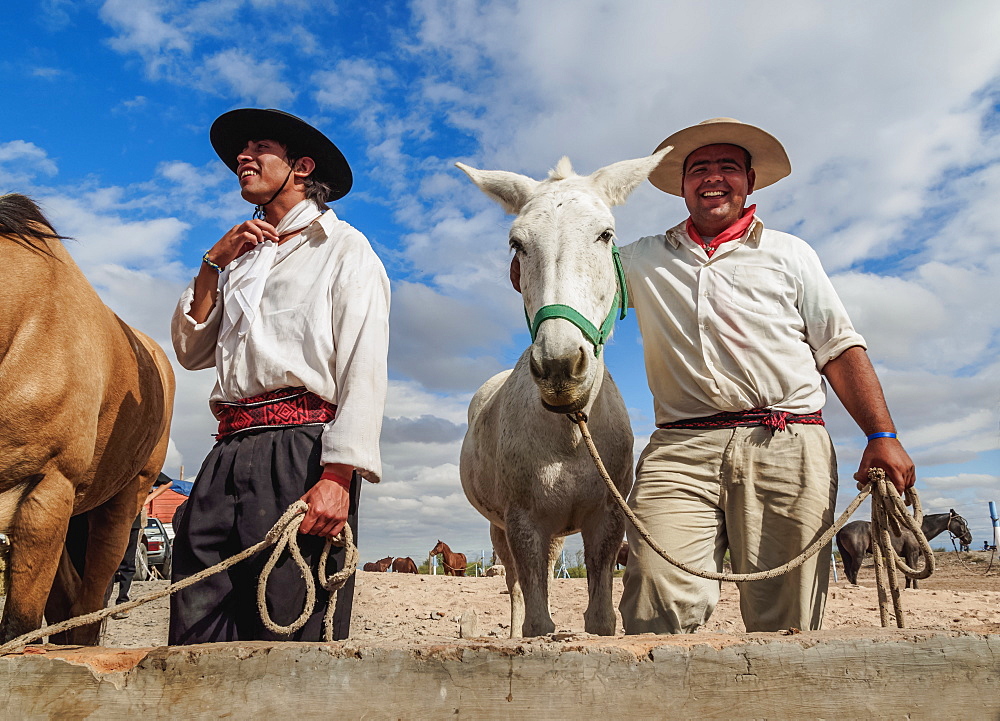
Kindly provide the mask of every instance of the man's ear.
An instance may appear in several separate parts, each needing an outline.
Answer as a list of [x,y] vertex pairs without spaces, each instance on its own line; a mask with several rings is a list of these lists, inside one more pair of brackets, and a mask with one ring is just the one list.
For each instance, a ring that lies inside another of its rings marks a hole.
[[748,183],[748,188],[747,195],[749,196],[754,191],[756,176],[755,171],[752,167],[747,173]]
[[298,177],[304,178],[310,175],[315,169],[316,165],[314,160],[308,156],[297,159],[293,167],[294,174]]

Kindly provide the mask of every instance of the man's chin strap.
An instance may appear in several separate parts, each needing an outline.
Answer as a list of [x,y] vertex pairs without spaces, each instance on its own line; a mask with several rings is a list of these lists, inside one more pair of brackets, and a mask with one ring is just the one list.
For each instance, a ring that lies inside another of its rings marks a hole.
[[290,169],[283,183],[267,202],[256,205],[253,215],[253,219],[259,219],[263,220],[265,217],[265,207],[270,204],[285,187],[293,171]]

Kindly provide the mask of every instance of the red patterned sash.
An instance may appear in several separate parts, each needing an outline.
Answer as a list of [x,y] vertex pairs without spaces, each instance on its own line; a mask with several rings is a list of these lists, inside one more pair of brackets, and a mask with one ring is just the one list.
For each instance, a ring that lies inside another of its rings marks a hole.
[[302,387],[294,387],[265,392],[254,396],[230,402],[216,402],[219,425],[217,440],[241,431],[270,427],[286,427],[290,426],[324,424],[335,418],[337,406]]
[[657,426],[661,428],[700,429],[732,428],[762,425],[771,429],[772,436],[776,431],[785,430],[787,424],[795,423],[802,424],[825,425],[821,410],[807,414],[794,414],[765,408],[736,412],[723,412],[708,417],[687,419]]

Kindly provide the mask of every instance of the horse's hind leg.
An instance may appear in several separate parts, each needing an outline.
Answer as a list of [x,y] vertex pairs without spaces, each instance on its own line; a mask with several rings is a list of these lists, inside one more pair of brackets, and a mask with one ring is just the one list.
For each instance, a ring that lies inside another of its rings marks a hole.
[[518,577],[517,569],[512,556],[504,530],[491,523],[490,532],[493,547],[505,570],[505,578],[510,599],[511,616],[510,621],[510,638],[521,638],[524,619],[524,601]]
[[[73,607],[74,615],[89,613],[104,608],[107,591],[121,562],[128,544],[130,529],[140,508],[138,496],[141,489],[143,498],[147,492],[146,484],[141,474],[107,502],[88,513],[89,529],[86,557],[86,565],[80,590]],[[87,645],[96,645],[100,639],[101,623],[96,623],[68,631],[64,643]]]
[[74,488],[63,474],[53,472],[44,476],[20,501],[11,526],[10,585],[0,624],[0,642],[5,642],[41,627],[44,610],[58,567],[73,506]]
[[[555,565],[558,560],[564,547],[565,537],[561,536],[551,538],[549,550],[548,569],[547,577],[550,583],[554,580]],[[546,606],[551,617],[551,593],[548,593],[546,599]]]
[[612,599],[613,569],[624,530],[624,520],[615,507],[602,507],[593,512],[582,528],[588,588],[589,603],[584,615],[585,629],[588,633],[608,636],[616,634],[616,618]]

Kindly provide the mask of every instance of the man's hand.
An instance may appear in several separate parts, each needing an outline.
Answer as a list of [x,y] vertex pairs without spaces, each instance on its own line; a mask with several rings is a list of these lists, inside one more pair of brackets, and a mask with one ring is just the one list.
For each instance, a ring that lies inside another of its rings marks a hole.
[[349,513],[350,499],[349,489],[354,468],[343,464],[325,464],[324,476],[334,475],[337,479],[322,478],[300,498],[310,506],[300,526],[300,533],[330,538],[339,534],[346,522]]
[[[206,254],[207,258],[220,268],[224,268],[244,253],[265,240],[278,241],[278,236],[273,226],[262,220],[252,219],[231,228]],[[199,272],[195,279],[194,294],[189,315],[196,323],[203,323],[209,316],[216,302],[218,293],[219,272],[202,262]]]
[[263,220],[251,219],[231,228],[208,252],[209,258],[218,265],[224,268],[244,253],[266,240],[278,242],[279,237],[272,225]]
[[912,461],[898,440],[894,438],[877,438],[868,442],[860,463],[859,471],[853,476],[858,483],[859,490],[869,483],[868,472],[870,468],[882,468],[885,472],[887,480],[893,484],[898,492],[902,495],[905,489],[912,487],[915,483],[915,468]]

